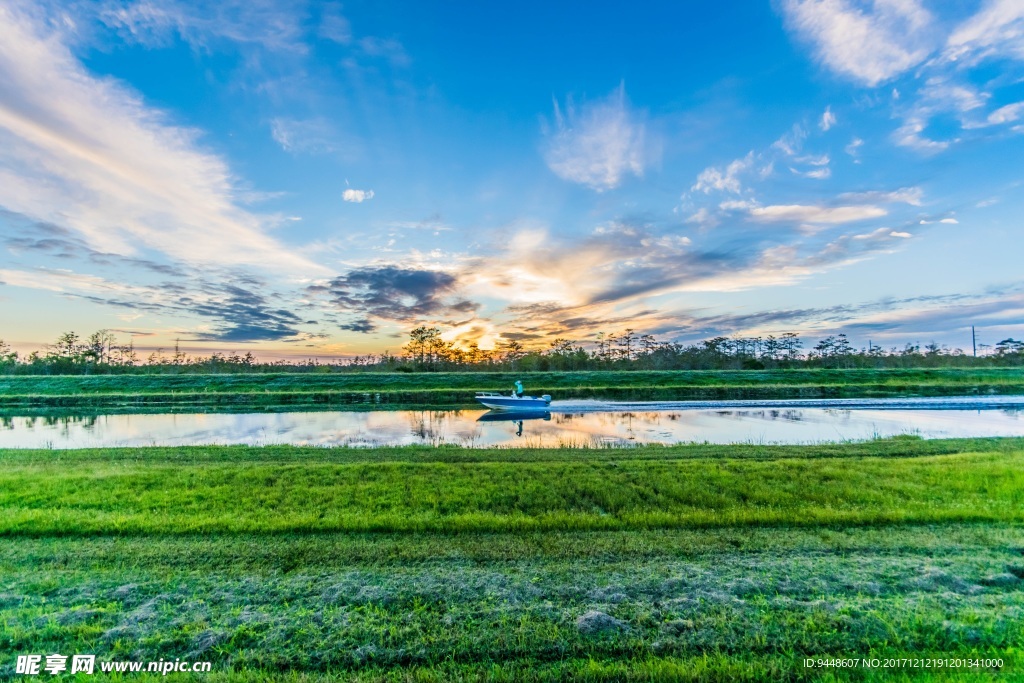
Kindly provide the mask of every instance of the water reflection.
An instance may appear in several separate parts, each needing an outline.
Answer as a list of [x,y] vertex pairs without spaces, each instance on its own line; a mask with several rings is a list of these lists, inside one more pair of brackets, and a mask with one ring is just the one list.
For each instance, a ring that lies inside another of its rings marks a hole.
[[523,427],[525,421],[542,419],[546,421],[551,421],[551,416],[550,412],[544,411],[497,411],[491,410],[477,418],[477,422],[511,422],[516,426],[515,436],[519,437],[523,437]]
[[381,445],[452,444],[473,447],[498,445],[533,446],[698,442],[723,443],[799,443],[865,439],[911,433],[928,438],[982,436],[1020,436],[1024,434],[1021,408],[941,410],[749,407],[721,409],[626,410],[618,412],[579,411],[532,413],[497,413],[483,410],[359,412],[317,412],[218,414],[134,414],[75,416],[0,417],[0,447],[70,448],[124,446],[220,444],[281,444],[375,446]]

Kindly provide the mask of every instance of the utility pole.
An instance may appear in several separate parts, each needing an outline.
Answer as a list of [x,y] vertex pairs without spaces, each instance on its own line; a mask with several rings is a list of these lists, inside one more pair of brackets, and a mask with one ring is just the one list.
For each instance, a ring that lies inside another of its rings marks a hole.
[[972,345],[973,357],[977,357],[976,337],[975,332],[975,328],[972,324],[971,328],[972,332]]

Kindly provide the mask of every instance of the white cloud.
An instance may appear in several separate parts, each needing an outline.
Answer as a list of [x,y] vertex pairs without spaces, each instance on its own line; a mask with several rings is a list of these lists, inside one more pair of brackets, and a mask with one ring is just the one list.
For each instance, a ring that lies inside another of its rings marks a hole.
[[831,171],[828,166],[830,162],[830,157],[827,154],[819,156],[815,156],[807,155],[793,158],[794,162],[806,164],[812,167],[810,170],[801,170],[790,166],[791,172],[801,177],[816,179],[828,179],[831,175]]
[[876,202],[893,203],[897,202],[904,203],[916,206],[920,206],[923,198],[923,191],[919,186],[900,188],[893,191],[873,191],[844,193],[838,196],[841,200],[851,202]]
[[137,95],[111,79],[101,80],[90,75],[61,42],[61,36],[7,5],[0,5],[0,122],[0,205],[8,210],[75,229],[101,250],[130,255],[146,247],[188,262],[261,265],[308,272],[319,267],[292,253],[264,233],[278,219],[253,214],[239,207],[233,176],[224,161],[197,145],[197,132],[172,125],[165,115],[146,106]]
[[875,218],[887,215],[887,211],[883,208],[871,205],[827,207],[808,205],[772,205],[752,208],[749,212],[750,217],[759,222],[789,222],[827,224],[839,224]]
[[793,159],[794,161],[808,164],[812,166],[827,166],[830,162],[830,158],[828,154],[817,156],[804,156]]
[[892,237],[901,238],[911,238],[912,234],[907,232],[899,231],[893,231],[888,234]]
[[366,56],[383,58],[389,61],[393,66],[400,67],[405,67],[409,65],[411,61],[402,44],[398,41],[394,39],[385,39],[372,36],[368,36],[359,40],[358,45]]
[[918,94],[918,101],[912,111],[918,116],[929,116],[942,112],[951,112],[957,115],[965,125],[971,124],[971,119],[967,116],[976,110],[982,108],[990,97],[989,93],[977,89],[969,84],[953,80],[946,76],[934,76],[927,79]]
[[893,134],[896,144],[925,152],[935,152],[944,150],[952,143],[958,142],[959,138],[944,140],[936,140],[924,134],[932,119],[940,114],[949,114],[958,118],[963,129],[979,128],[988,125],[980,113],[990,96],[987,92],[980,91],[969,84],[957,81],[955,77],[948,74],[928,77],[917,94],[916,100],[902,113],[903,123]]
[[705,229],[711,229],[717,227],[721,222],[719,217],[706,207],[702,207],[684,220],[685,223],[698,225]]
[[793,160],[802,164],[809,164],[812,166],[827,166],[829,161],[828,155],[822,155],[819,157],[813,157],[809,156],[805,157],[798,157]]
[[584,105],[578,110],[569,100],[564,115],[556,101],[554,106],[555,130],[550,133],[544,154],[548,166],[559,177],[601,191],[617,187],[627,174],[642,177],[649,153],[645,140],[645,127],[643,114],[629,108],[623,85],[605,99]]
[[1024,102],[1019,102],[1001,107],[992,112],[987,119],[989,123],[995,125],[1017,121],[1024,112]]
[[793,173],[805,178],[818,179],[828,179],[831,175],[831,170],[827,167],[821,167],[823,168],[818,168],[808,171],[803,172],[793,168],[790,169]]
[[957,219],[953,218],[944,218],[939,221],[939,223],[944,224],[958,224],[959,222]]
[[1019,59],[1024,59],[1024,4],[1017,0],[989,0],[980,11],[965,21],[952,32],[947,41],[946,55],[949,60],[974,63],[991,56],[1004,55]]
[[862,139],[858,138],[853,138],[849,144],[843,150],[849,155],[856,158],[859,154],[860,147],[864,144]]
[[798,153],[802,147],[803,142],[807,137],[808,133],[801,125],[795,124],[790,131],[789,131],[772,144],[772,148],[778,149],[787,155],[792,156]]
[[348,188],[343,193],[343,198],[345,202],[361,203],[374,197],[374,190],[360,190]]
[[820,61],[834,71],[869,86],[878,85],[921,63],[933,49],[932,16],[917,0],[875,0],[871,4],[849,0],[784,0],[782,7],[788,25],[799,35],[813,45]]
[[317,33],[321,38],[344,45],[350,44],[353,38],[351,24],[341,13],[341,4],[332,2],[324,4]]
[[165,46],[176,35],[196,48],[208,49],[213,41],[225,40],[238,44],[253,44],[272,51],[302,53],[308,51],[304,41],[303,13],[289,10],[273,0],[220,0],[215,3],[194,3],[183,0],[140,0],[135,2],[105,2],[98,5],[99,19],[127,40],[150,46]]
[[913,116],[907,119],[893,134],[893,138],[898,145],[908,147],[921,152],[931,153],[942,151],[949,147],[949,141],[936,141],[921,134],[927,126],[928,120],[917,116]]
[[830,105],[828,106],[823,113],[820,121],[819,126],[822,131],[828,131],[836,124],[837,120],[836,116],[831,111]]
[[0,282],[11,286],[57,292],[75,291],[73,292],[86,291],[100,293],[140,291],[143,289],[108,280],[101,277],[69,271],[64,269],[40,268],[33,270],[22,270],[0,269]]
[[278,117],[271,120],[271,133],[274,140],[286,151],[294,153],[326,153],[338,151],[337,136],[331,124],[320,118],[304,120]]
[[723,210],[730,211],[742,210],[745,211],[758,205],[755,201],[741,200],[729,200],[720,203],[719,208]]
[[734,160],[722,170],[714,167],[708,167],[699,174],[695,183],[691,188],[692,191],[701,191],[707,194],[712,190],[733,192],[737,194],[741,192],[742,188],[738,175],[754,166],[754,158],[752,150],[743,158]]

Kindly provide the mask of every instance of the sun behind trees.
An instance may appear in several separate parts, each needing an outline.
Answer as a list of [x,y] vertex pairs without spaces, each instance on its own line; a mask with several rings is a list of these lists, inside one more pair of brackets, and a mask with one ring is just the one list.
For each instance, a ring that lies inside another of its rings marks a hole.
[[932,343],[923,348],[914,344],[887,350],[875,345],[856,350],[844,333],[825,337],[806,350],[802,339],[795,333],[742,338],[716,337],[691,344],[663,341],[631,329],[609,334],[599,333],[589,347],[574,339],[556,338],[545,348],[528,350],[511,334],[493,349],[481,349],[476,342],[462,343],[443,339],[441,328],[421,326],[412,330],[400,356],[386,352],[325,362],[313,357],[298,361],[260,362],[252,352],[194,356],[182,351],[177,342],[172,350],[155,349],[142,359],[132,340],[122,344],[110,330],[98,330],[85,339],[71,331],[61,334],[52,345],[22,357],[0,338],[0,374],[169,374],[368,371],[387,372],[488,371],[673,370],[745,370],[803,368],[911,368],[1024,366],[1024,342],[1009,338],[983,349],[978,357]]

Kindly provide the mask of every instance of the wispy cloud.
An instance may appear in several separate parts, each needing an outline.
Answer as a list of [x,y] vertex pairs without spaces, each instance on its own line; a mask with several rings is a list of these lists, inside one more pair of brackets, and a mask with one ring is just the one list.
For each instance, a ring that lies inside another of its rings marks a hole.
[[798,154],[802,148],[803,142],[808,138],[808,132],[804,127],[799,124],[794,124],[794,126],[772,144],[772,148],[779,150],[786,155],[791,156]]
[[[680,299],[658,299],[660,305],[650,306],[650,298],[675,293],[715,292],[720,293],[739,292],[763,287],[791,285],[828,270],[838,268],[900,248],[906,236],[884,228],[865,233],[849,233],[817,245],[782,244],[773,247],[726,251],[695,250],[688,242],[669,241],[644,227],[619,225],[578,245],[552,245],[543,264],[524,264],[525,272],[511,275],[517,282],[534,273],[557,278],[552,287],[559,296],[537,301],[520,300],[506,309],[530,340],[569,335],[575,338],[626,326],[651,332],[678,334],[686,330],[701,332],[706,336],[785,319],[794,324],[799,315],[788,315],[780,311],[764,311],[743,316],[744,320],[727,321],[727,316],[674,309],[666,303]],[[577,256],[582,255],[587,264],[584,268],[590,277],[576,278]],[[808,320],[821,321],[820,310],[817,317],[811,314]]]
[[273,0],[221,0],[215,3],[189,2],[185,0],[147,0],[129,1],[107,0],[96,4],[100,20],[115,30],[126,40],[150,46],[165,46],[176,36],[198,49],[209,49],[214,41],[224,40],[234,44],[253,44],[272,51],[306,52],[304,21],[306,17],[303,6],[283,7]]
[[875,0],[871,3],[848,0],[784,0],[782,8],[787,24],[803,39],[811,44],[821,62],[833,70],[865,85],[874,86],[889,80],[924,61],[935,47],[932,15],[916,0]]
[[898,145],[910,148],[921,152],[930,153],[939,152],[948,148],[951,142],[932,139],[923,134],[928,124],[927,119],[920,116],[911,116],[893,134],[893,139]]
[[802,177],[816,179],[828,179],[831,175],[831,169],[829,168],[830,158],[827,154],[817,156],[809,155],[792,158],[793,162],[804,165],[804,168],[798,168],[790,167],[791,172]]
[[172,125],[167,116],[146,106],[137,95],[112,80],[100,80],[89,74],[60,41],[61,37],[10,6],[0,6],[0,95],[0,205],[12,211],[74,228],[101,251],[130,255],[143,245],[185,262],[253,263],[268,267],[316,272],[317,266],[295,255],[264,233],[276,219],[253,214],[239,207],[233,177],[224,161],[199,146],[196,132]]
[[844,201],[853,202],[905,203],[915,206],[921,206],[924,193],[920,187],[904,187],[891,191],[877,191],[849,192],[840,194],[839,199]]
[[971,65],[989,57],[1004,56],[1024,60],[1024,5],[1017,0],[988,0],[978,12],[958,26],[947,39],[945,55],[948,60]]
[[[904,82],[892,91],[893,114],[901,122],[891,136],[896,144],[928,155],[943,152],[961,141],[967,131],[985,134],[980,129],[1014,123],[1021,113],[1013,104],[1005,104],[986,114],[986,109],[1001,79],[973,71],[984,62],[1024,60],[1024,7],[1016,0],[986,0],[973,15],[957,23],[951,18],[933,16],[919,0],[785,0],[781,6],[787,25],[798,36],[811,45],[820,63],[835,73],[871,88],[903,76]],[[951,117],[959,120],[960,135],[942,120]],[[825,131],[831,127],[828,108],[819,125]],[[940,2],[935,9],[944,9]]]
[[411,61],[402,44],[396,39],[390,38],[386,39],[373,36],[367,36],[359,40],[358,44],[362,52],[367,56],[387,59],[394,67],[408,67]]
[[691,188],[692,191],[700,191],[706,194],[713,190],[730,192],[738,194],[743,190],[739,178],[740,174],[750,169],[754,163],[754,155],[751,151],[743,158],[734,160],[723,169],[712,167],[707,168],[699,174],[695,183]]
[[[37,267],[29,269],[0,269],[0,285],[52,292],[79,302],[86,301],[108,308],[128,312],[121,318],[137,320],[151,313],[163,321],[168,317],[180,320],[190,320],[190,331],[183,331],[191,340],[237,342],[271,341],[294,342],[309,338],[310,334],[302,331],[301,326],[317,324],[315,320],[305,320],[296,312],[306,307],[269,291],[265,283],[240,273],[205,276],[198,272],[153,284],[132,283],[64,268]],[[212,321],[198,325],[193,321],[196,317]]]
[[321,15],[317,33],[320,38],[344,45],[351,44],[353,37],[351,25],[347,18],[342,13],[341,3],[328,2],[322,5]]
[[809,170],[803,170],[803,171],[790,167],[791,172],[801,177],[815,179],[826,179],[831,177],[831,169],[827,167],[816,168]]
[[753,220],[761,222],[778,222],[824,224],[840,224],[876,218],[887,215],[887,211],[881,207],[870,205],[857,205],[832,207],[808,205],[770,205],[750,209],[749,214]]
[[819,122],[819,127],[821,130],[826,132],[832,128],[837,123],[837,119],[835,115],[831,110],[830,106],[825,109]]
[[285,151],[295,153],[328,153],[342,151],[338,135],[332,124],[323,118],[301,119],[282,117],[277,117],[271,120],[271,133],[273,138]]
[[1024,102],[1017,102],[999,108],[992,112],[987,119],[989,123],[995,125],[1018,121],[1024,113]]
[[860,149],[864,143],[862,139],[856,137],[851,140],[851,142],[844,147],[844,152],[855,159],[855,163],[859,163],[859,159]]
[[555,101],[554,108],[554,129],[548,131],[544,155],[549,168],[561,178],[587,186],[598,191],[608,190],[619,186],[626,175],[642,176],[650,155],[646,139],[646,127],[644,114],[631,108],[627,102],[624,83],[607,98],[577,106],[569,99],[564,110]]

